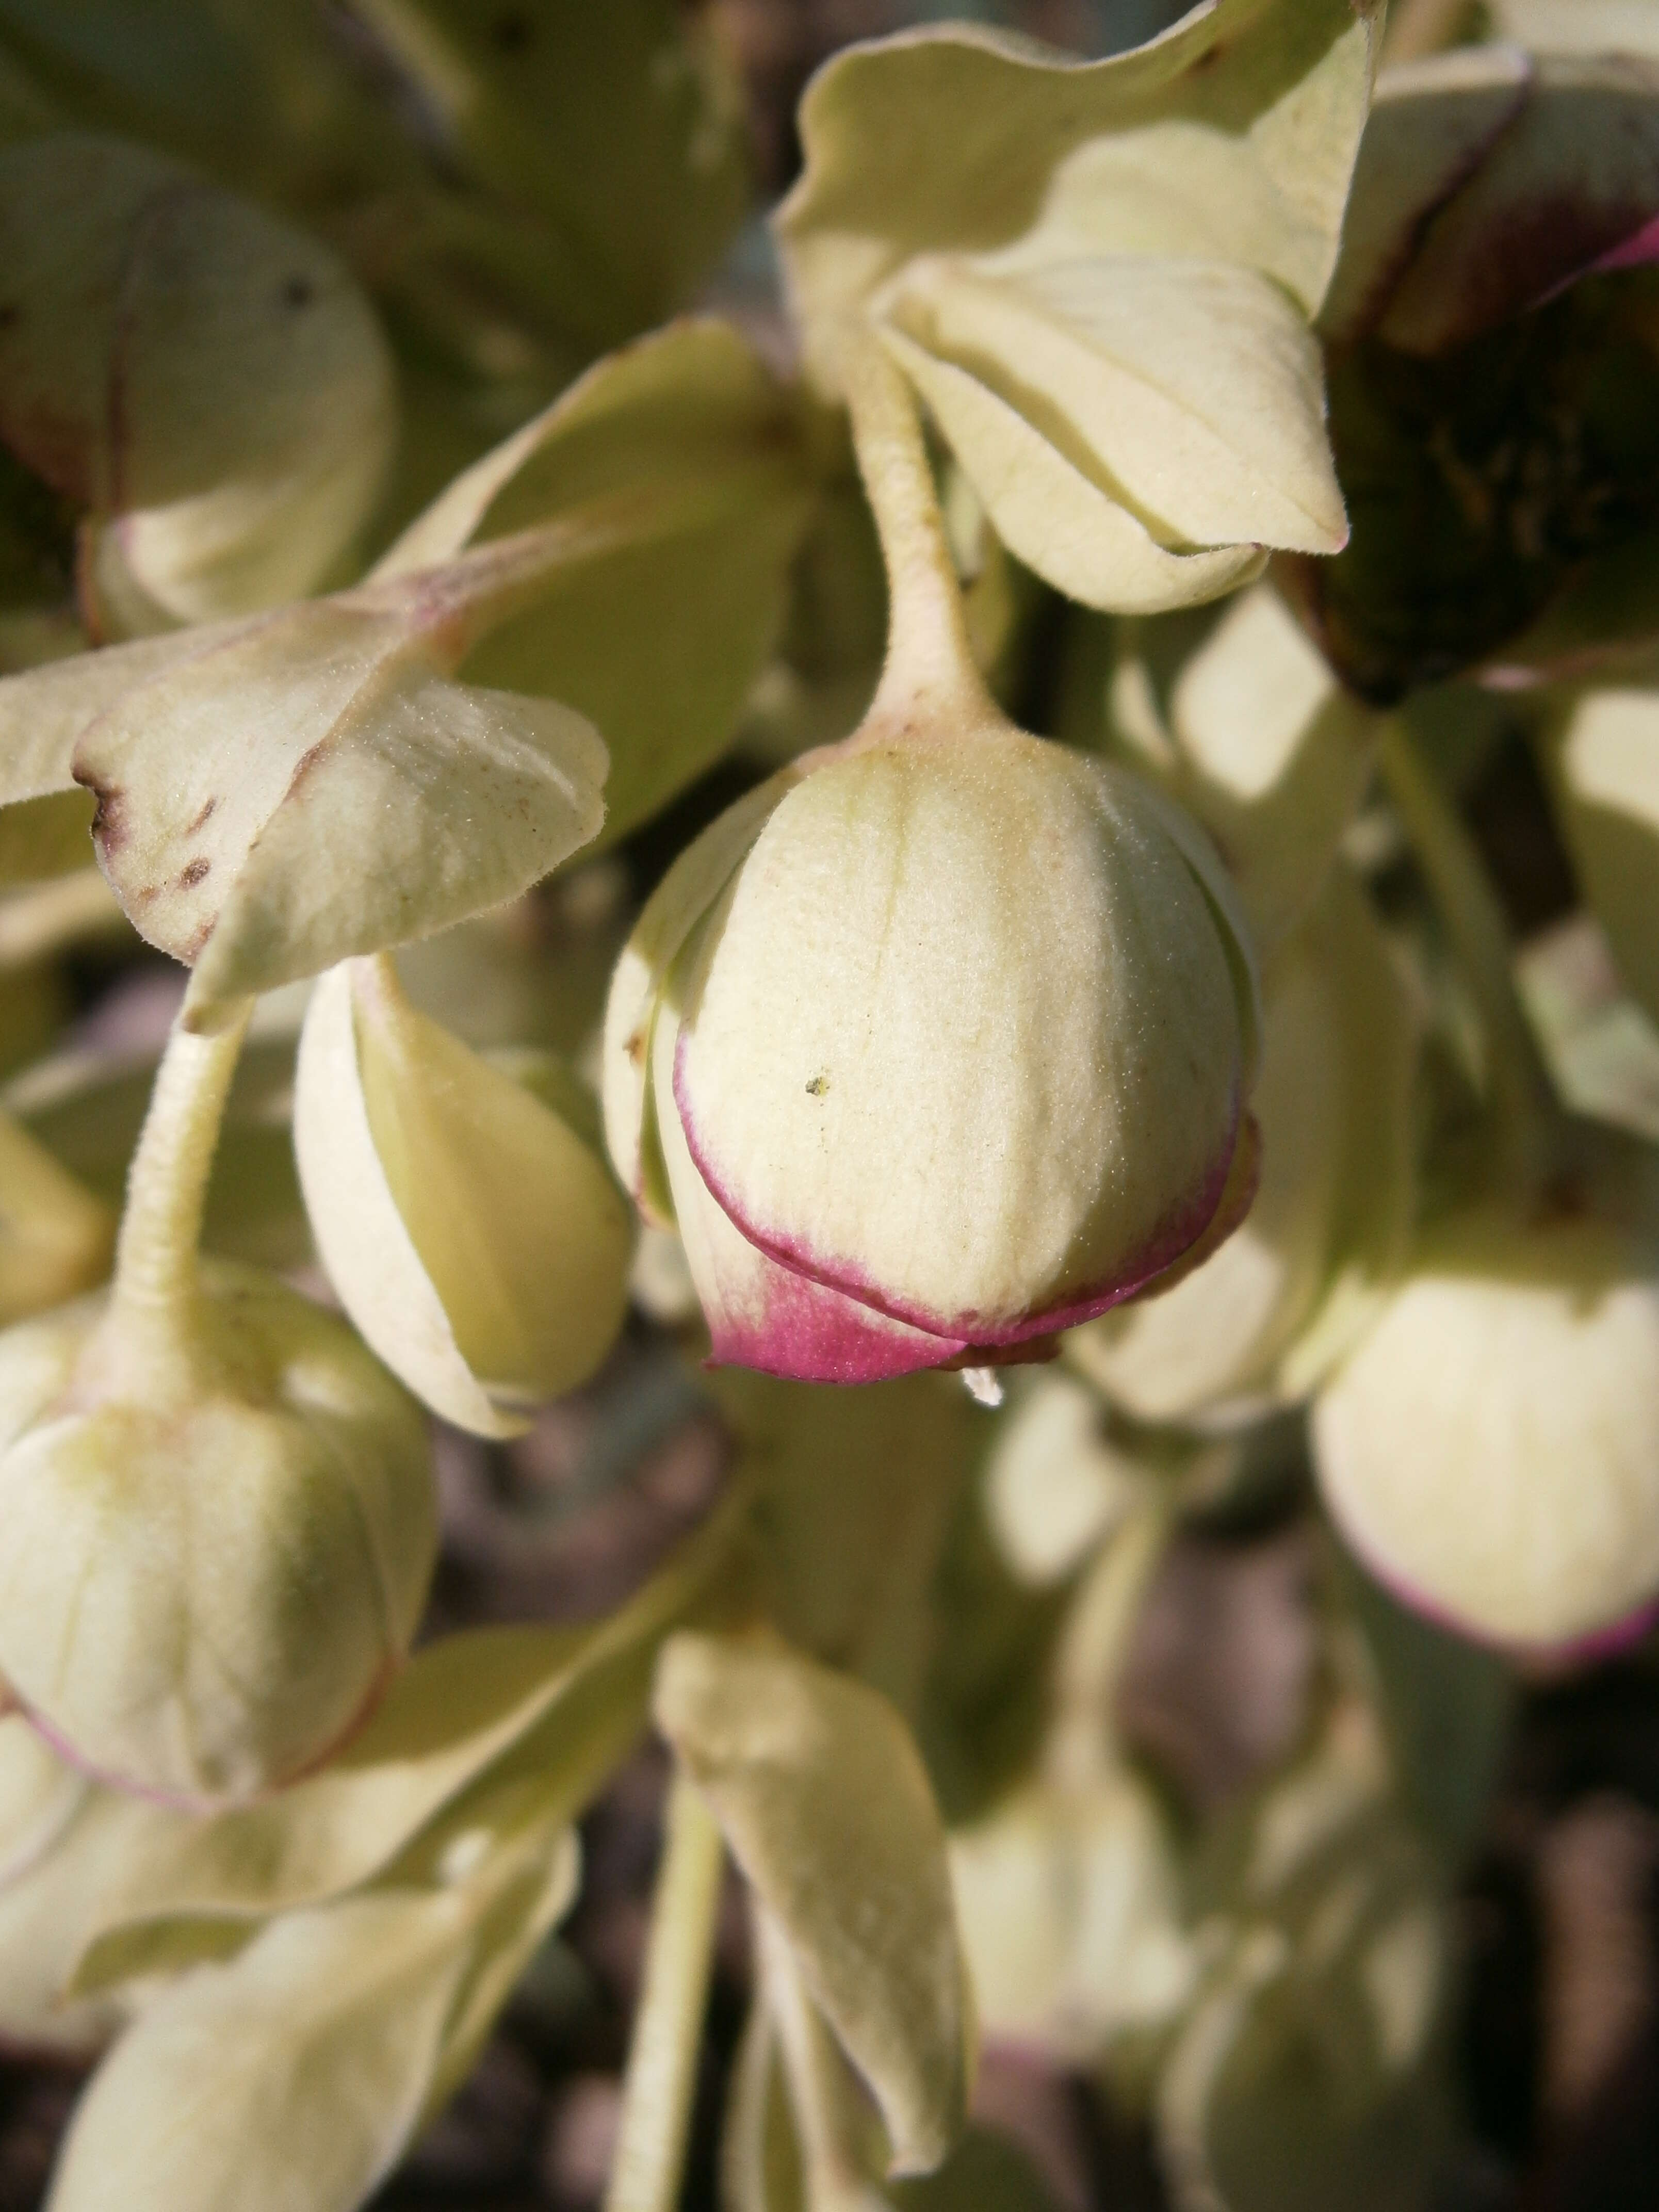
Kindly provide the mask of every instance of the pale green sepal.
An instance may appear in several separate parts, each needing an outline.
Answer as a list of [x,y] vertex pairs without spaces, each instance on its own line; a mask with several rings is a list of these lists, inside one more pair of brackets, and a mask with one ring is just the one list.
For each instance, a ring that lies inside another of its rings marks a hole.
[[926,400],[1009,548],[1058,590],[1085,605],[1121,612],[1156,612],[1212,599],[1260,574],[1267,556],[1254,544],[1188,553],[1165,550],[1125,506],[978,377],[934,356],[896,330],[883,328],[883,341]]
[[727,742],[783,617],[789,566],[817,497],[796,404],[734,328],[710,318],[674,324],[612,355],[454,482],[404,532],[374,571],[380,579],[410,573],[505,535],[606,513],[614,519],[605,539],[562,568],[522,615],[490,636],[462,666],[467,679],[557,698],[587,715],[604,732],[611,754],[607,836],[622,835],[699,772]]
[[1194,648],[1170,662],[1173,625],[1124,625],[1114,667],[1091,707],[1103,713],[1109,738],[1203,823],[1224,856],[1260,954],[1268,958],[1313,902],[1373,771],[1376,716],[1340,686],[1275,590],[1265,583],[1229,602]]
[[[1273,277],[1310,313],[1316,310],[1334,264],[1354,152],[1365,117],[1382,9],[1370,0],[1206,0],[1148,45],[1105,62],[1084,64],[1002,33],[961,25],[931,27],[848,48],[818,72],[801,106],[805,171],[777,218],[789,284],[816,373],[824,374],[836,345],[836,326],[906,262],[924,252],[986,251],[1034,238],[1060,259],[1090,252],[1234,262]],[[930,158],[917,160],[918,128],[926,131]]]
[[609,1350],[623,1318],[632,1217],[603,1163],[561,1115],[381,985],[372,963],[333,969],[319,981],[307,1011],[296,1073],[294,1139],[318,1248],[343,1304],[368,1342],[418,1396],[459,1425],[490,1436],[521,1431],[532,1406],[583,1382]]
[[[96,1920],[100,1900],[112,1882],[120,1880],[131,1852],[154,1825],[173,1817],[153,1806],[95,1787],[46,1749],[25,1721],[15,1716],[0,1720],[0,1759],[12,1777],[7,1807],[9,1860],[0,1889],[0,2045],[80,2056],[95,2052],[122,2025],[127,2001],[118,1993],[76,1993],[70,1989],[73,1966]],[[27,1808],[16,1799],[17,1766],[26,1759],[40,1769]],[[21,1824],[26,1813],[33,1817],[27,1831]]]
[[118,2174],[125,2212],[220,2212],[233,2202],[244,2212],[353,2212],[396,2162],[422,2110],[468,1956],[469,1911],[460,1894],[386,1892],[278,1918],[229,1965],[201,1966],[158,1999],[112,2055],[81,2106],[63,2154],[50,2203],[52,2212],[106,2212],[112,2176]]
[[[1028,248],[1000,256],[929,258],[909,265],[876,305],[884,319],[933,356],[976,377],[1148,527],[1162,545],[1185,548],[1255,543],[1322,554],[1340,550],[1348,532],[1324,432],[1320,358],[1306,323],[1283,291],[1252,268],[1127,255],[1035,263]],[[959,460],[975,480],[1000,459],[996,447],[952,439]]]
[[447,1315],[386,1184],[362,1096],[349,968],[343,963],[319,976],[309,1004],[295,1074],[294,1139],[302,1189],[320,1257],[337,1294],[370,1346],[433,1410],[471,1433],[501,1438],[524,1432],[530,1417],[495,1406],[459,1351]]
[[709,1800],[740,1866],[785,1936],[810,1991],[873,2093],[889,2131],[895,2174],[929,2171],[943,2160],[965,2119],[969,2012],[939,1819],[919,1754],[895,1711],[875,1691],[775,1644],[683,1632],[666,1645],[659,1666],[654,1714],[691,1778]]
[[[1340,255],[1319,319],[1320,332],[1334,346],[1352,343],[1386,312],[1391,293],[1436,210],[1467,179],[1520,113],[1534,89],[1534,70],[1527,55],[1513,46],[1492,45],[1458,49],[1386,70],[1377,84],[1374,125],[1361,143]],[[1587,9],[1587,0],[1570,0],[1574,10]]]
[[1413,1090],[1419,1030],[1410,1000],[1359,889],[1340,866],[1331,872],[1316,906],[1267,969],[1262,1072],[1252,1103],[1262,1133],[1262,1161],[1255,1201],[1242,1226],[1206,1262],[1165,1292],[1128,1303],[1067,1334],[1066,1356],[1135,1419],[1235,1426],[1306,1395],[1368,1322],[1402,1265],[1414,1200]]
[[665,1176],[647,1143],[653,1031],[659,997],[680,953],[725,888],[775,807],[799,779],[799,770],[793,766],[780,771],[733,805],[680,854],[647,902],[617,963],[606,1008],[604,1029],[601,1091],[607,1147],[619,1178],[650,1219],[665,1226],[673,1220]]
[[[143,628],[210,620],[289,599],[317,586],[368,514],[396,432],[392,361],[373,310],[344,264],[318,240],[143,147],[70,131],[0,148],[0,247],[14,313],[0,348],[0,434],[32,470],[96,516],[114,516],[115,613],[130,584]],[[83,574],[97,598],[97,558]]]
[[[439,673],[446,644],[503,589],[486,563],[447,570],[438,586],[399,586],[300,605],[225,631],[111,702],[100,696],[73,748],[73,773],[100,800],[94,834],[101,865],[134,923],[152,944],[194,965],[186,1025],[214,1027],[234,998],[317,971],[343,957],[428,933],[519,893],[596,833],[603,817],[604,744],[581,717],[556,703],[457,685]],[[53,668],[18,682],[62,686],[64,672]]]
[[0,679],[0,806],[76,789],[73,759],[76,742],[85,730],[148,679],[247,632],[253,624],[245,619],[208,629],[162,635],[72,655]]

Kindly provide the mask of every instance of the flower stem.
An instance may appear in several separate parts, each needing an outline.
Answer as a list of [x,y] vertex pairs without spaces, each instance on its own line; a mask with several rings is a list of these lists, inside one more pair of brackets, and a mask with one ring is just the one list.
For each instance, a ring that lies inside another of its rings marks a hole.
[[1111,1709],[1144,1598],[1176,1525],[1173,1501],[1151,1498],[1139,1505],[1109,1539],[1087,1575],[1069,1616],[1056,1657],[1054,1717],[1044,1762],[1049,1779],[1065,1787],[1086,1787],[1113,1763]]
[[692,1785],[677,1773],[668,1800],[664,1856],[656,1884],[641,2001],[635,2018],[626,2070],[621,2128],[605,2201],[605,2212],[672,2212],[678,2203],[707,1998],[723,1863],[723,1844],[719,1826]]
[[245,1001],[227,1026],[210,1035],[198,1035],[174,1024],[161,1063],[129,1176],[125,1206],[118,1239],[111,1311],[125,1322],[177,1326],[188,1312],[198,1285],[198,1250],[208,1183],[228,1092],[252,1009],[252,1000]]
[[1387,786],[1433,895],[1476,1003],[1484,1033],[1489,1102],[1495,1129],[1498,1172],[1510,1188],[1527,1198],[1539,1193],[1559,1164],[1563,1120],[1548,1073],[1516,991],[1508,927],[1479,852],[1433,771],[1425,763],[1404,720],[1396,714],[1384,721],[1379,754]]
[[926,693],[929,706],[975,714],[995,710],[974,658],[960,587],[946,538],[915,398],[906,380],[872,331],[860,329],[849,336],[842,363],[856,456],[879,536],[888,578],[890,608],[887,657],[871,717],[908,710]]

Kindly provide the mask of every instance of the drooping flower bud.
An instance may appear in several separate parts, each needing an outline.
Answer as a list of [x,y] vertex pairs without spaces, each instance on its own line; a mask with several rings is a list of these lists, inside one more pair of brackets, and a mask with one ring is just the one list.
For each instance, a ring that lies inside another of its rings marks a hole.
[[606,1131],[619,1171],[647,1210],[676,1214],[713,1336],[714,1358],[802,1379],[853,1381],[999,1356],[1104,1310],[1159,1276],[1216,1225],[1240,1148],[1256,1029],[1254,969],[1235,896],[1201,831],[1133,774],[1017,730],[989,699],[974,666],[911,400],[886,357],[872,347],[855,368],[854,428],[892,578],[895,624],[885,676],[865,723],[843,745],[793,765],[730,810],[685,852],[652,900],[617,969],[606,1021]]
[[633,1237],[629,1209],[599,1152],[596,1116],[573,1077],[549,1097],[489,1064],[407,1002],[387,962],[361,960],[332,969],[316,987],[301,1039],[295,1091],[295,1142],[314,1236],[335,1288],[366,1339],[408,1386],[446,1418],[483,1434],[512,1434],[526,1426],[528,1409],[586,1381],[614,1342],[625,1310]]
[[982,2028],[988,2035],[1035,2046],[1073,2064],[1097,2060],[1119,2037],[1164,2027],[1192,1991],[1198,1961],[1182,1919],[1181,1869],[1152,1790],[1125,1765],[1074,1792],[1034,1781],[1002,1801],[988,1819],[951,1837],[952,1882]]
[[1320,1480],[1331,1510],[1358,1554],[1404,1599],[1479,1638],[1512,1646],[1561,1647],[1601,1636],[1659,1595],[1659,1277],[1651,1252],[1612,1224],[1584,1215],[1525,1223],[1492,1207],[1463,1213],[1426,1237],[1408,1278],[1316,1406],[1314,1431]]
[[1413,1195],[1412,1096],[1417,1032],[1407,997],[1357,885],[1339,869],[1309,919],[1265,975],[1262,1073],[1253,1105],[1263,1136],[1261,1178],[1251,1212],[1224,1247],[1169,1291],[1127,1304],[1070,1335],[1066,1350],[1079,1368],[1133,1416],[1147,1421],[1231,1421],[1302,1397],[1340,1354],[1402,1259]]
[[424,1426],[417,1410],[344,1324],[259,1271],[196,1260],[194,1238],[213,1144],[240,1032],[205,1041],[175,1033],[138,1150],[112,1289],[0,1335],[0,1674],[34,1723],[78,1764],[122,1786],[203,1805],[241,1799],[292,1778],[325,1755],[363,1716],[409,1647],[435,1555],[435,1514]]

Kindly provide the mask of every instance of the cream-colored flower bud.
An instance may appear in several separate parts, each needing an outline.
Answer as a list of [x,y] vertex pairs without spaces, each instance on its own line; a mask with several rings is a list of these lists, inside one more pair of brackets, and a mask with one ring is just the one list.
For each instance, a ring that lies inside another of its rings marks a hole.
[[93,1285],[107,1272],[113,1248],[115,1222],[108,1208],[61,1165],[48,1151],[9,1115],[0,1114],[0,1325],[49,1308]]
[[1659,1595],[1659,1275],[1652,1252],[1611,1224],[1586,1215],[1524,1224],[1493,1209],[1462,1214],[1426,1237],[1407,1278],[1316,1405],[1314,1428],[1319,1475],[1330,1509],[1357,1553],[1400,1595],[1468,1632],[1505,1645],[1559,1647],[1599,1637]]
[[204,1263],[183,1359],[169,1358],[118,1300],[98,1296],[0,1336],[0,1511],[8,1535],[0,1566],[0,1672],[34,1723],[76,1762],[118,1784],[197,1804],[243,1798],[292,1778],[326,1755],[365,1715],[409,1648],[435,1553],[435,1512],[424,1425],[416,1409],[341,1322],[258,1271]]
[[607,1134],[620,1174],[648,1212],[676,1215],[719,1360],[806,1380],[865,1381],[921,1368],[1007,1356],[1142,1289],[1243,1209],[1245,1111],[1258,1024],[1253,958],[1235,894],[1201,830],[1133,773],[1017,729],[990,700],[975,668],[912,401],[885,356],[872,345],[854,365],[854,434],[893,579],[893,631],[884,676],[865,723],[844,744],[791,765],[729,811],[684,854],[650,902],[617,969],[607,1015],[604,1080]]
[[448,1419],[483,1435],[520,1431],[530,1408],[585,1382],[612,1346],[625,1313],[634,1232],[629,1207],[599,1153],[596,1113],[579,1085],[549,1058],[522,1083],[479,1056],[408,1003],[387,962],[362,959],[331,969],[316,986],[302,1036],[296,1079],[295,1136],[301,1179],[318,1246],[340,1298],[368,1341],[410,1388]]
[[1048,1334],[1139,1289],[1186,1253],[1216,1218],[1239,1139],[1255,1025],[1247,955],[1220,870],[1195,830],[1132,775],[1025,734],[990,715],[898,730],[877,727],[810,774],[782,776],[704,834],[663,884],[619,968],[607,1027],[606,1102],[612,1157],[649,1203],[653,1131],[719,1358],[806,1379],[867,1380]]
[[953,1835],[950,1849],[953,1887],[981,2027],[988,2035],[1036,2046],[1068,2063],[1097,2060],[1121,2035],[1162,2027],[1178,2012],[1196,1979],[1197,1961],[1182,1917],[1182,1874],[1167,1828],[1151,1790],[1125,1767],[1074,1791],[1034,1782],[1006,1800],[987,1820]]
[[1067,1336],[1066,1350],[1079,1369],[1138,1419],[1228,1422],[1301,1397],[1343,1348],[1402,1259],[1413,1198],[1412,1092],[1417,1033],[1407,996],[1358,888],[1341,872],[1333,874],[1316,909],[1269,968],[1265,979],[1262,1072],[1253,1103],[1263,1143],[1256,1200],[1239,1231],[1211,1257],[1170,1291],[1124,1305]]

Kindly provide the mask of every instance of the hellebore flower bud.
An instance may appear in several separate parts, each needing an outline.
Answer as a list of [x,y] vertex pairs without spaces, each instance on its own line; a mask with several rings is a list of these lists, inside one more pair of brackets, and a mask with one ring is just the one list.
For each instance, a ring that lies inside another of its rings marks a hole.
[[203,1806],[242,1799],[292,1778],[327,1754],[371,1706],[411,1641],[435,1553],[435,1515],[425,1427],[417,1410],[345,1325],[259,1271],[196,1261],[194,1236],[214,1139],[240,1030],[226,1038],[173,1037],[137,1158],[112,1289],[0,1335],[0,1672],[28,1716],[71,1759],[118,1785]]
[[327,972],[316,986],[302,1035],[296,1079],[295,1141],[308,1211],[321,1256],[343,1303],[368,1341],[410,1388],[447,1419],[481,1434],[514,1434],[526,1426],[528,1409],[586,1381],[610,1350],[624,1316],[634,1231],[629,1209],[599,1152],[591,1105],[573,1079],[548,1101],[482,1058],[408,1003],[386,959],[349,962]]
[[705,833],[666,879],[619,967],[607,1024],[605,1103],[613,1157],[647,1202],[662,1205],[660,1161],[714,1338],[714,1357],[808,1380],[868,1380],[1038,1338],[1116,1303],[1181,1258],[1217,1216],[1237,1146],[1253,1024],[1243,941],[1227,916],[1218,868],[1163,800],[1128,774],[1018,732],[986,713],[977,720],[888,732],[878,726],[810,774],[779,777]]
[[1413,1193],[1412,1107],[1417,1033],[1408,1000],[1360,890],[1340,868],[1331,875],[1317,907],[1268,968],[1265,980],[1262,1071],[1254,1103],[1262,1137],[1261,1174],[1254,1205],[1236,1235],[1174,1288],[1121,1307],[1068,1336],[1065,1349],[1078,1368],[1139,1420],[1232,1423],[1304,1396],[1346,1347],[1403,1257]]
[[1659,1595],[1659,1279],[1651,1254],[1610,1223],[1584,1215],[1528,1224],[1484,1207],[1451,1219],[1425,1238],[1409,1276],[1315,1407],[1314,1434],[1320,1480],[1328,1506],[1356,1553],[1402,1598],[1475,1637],[1510,1646],[1559,1647],[1600,1637]]
[[1256,1030],[1253,969],[1232,890],[1200,833],[1162,796],[1127,772],[1018,731],[994,708],[974,670],[911,401],[885,356],[872,349],[854,401],[854,429],[893,578],[894,628],[885,675],[866,722],[843,745],[793,765],[732,808],[684,854],[651,902],[618,967],[606,1020],[606,1130],[620,1173],[647,1207],[676,1213],[720,1360],[807,1380],[857,1381],[998,1355],[1103,1310],[1170,1268],[1217,1222],[1239,1146]]

